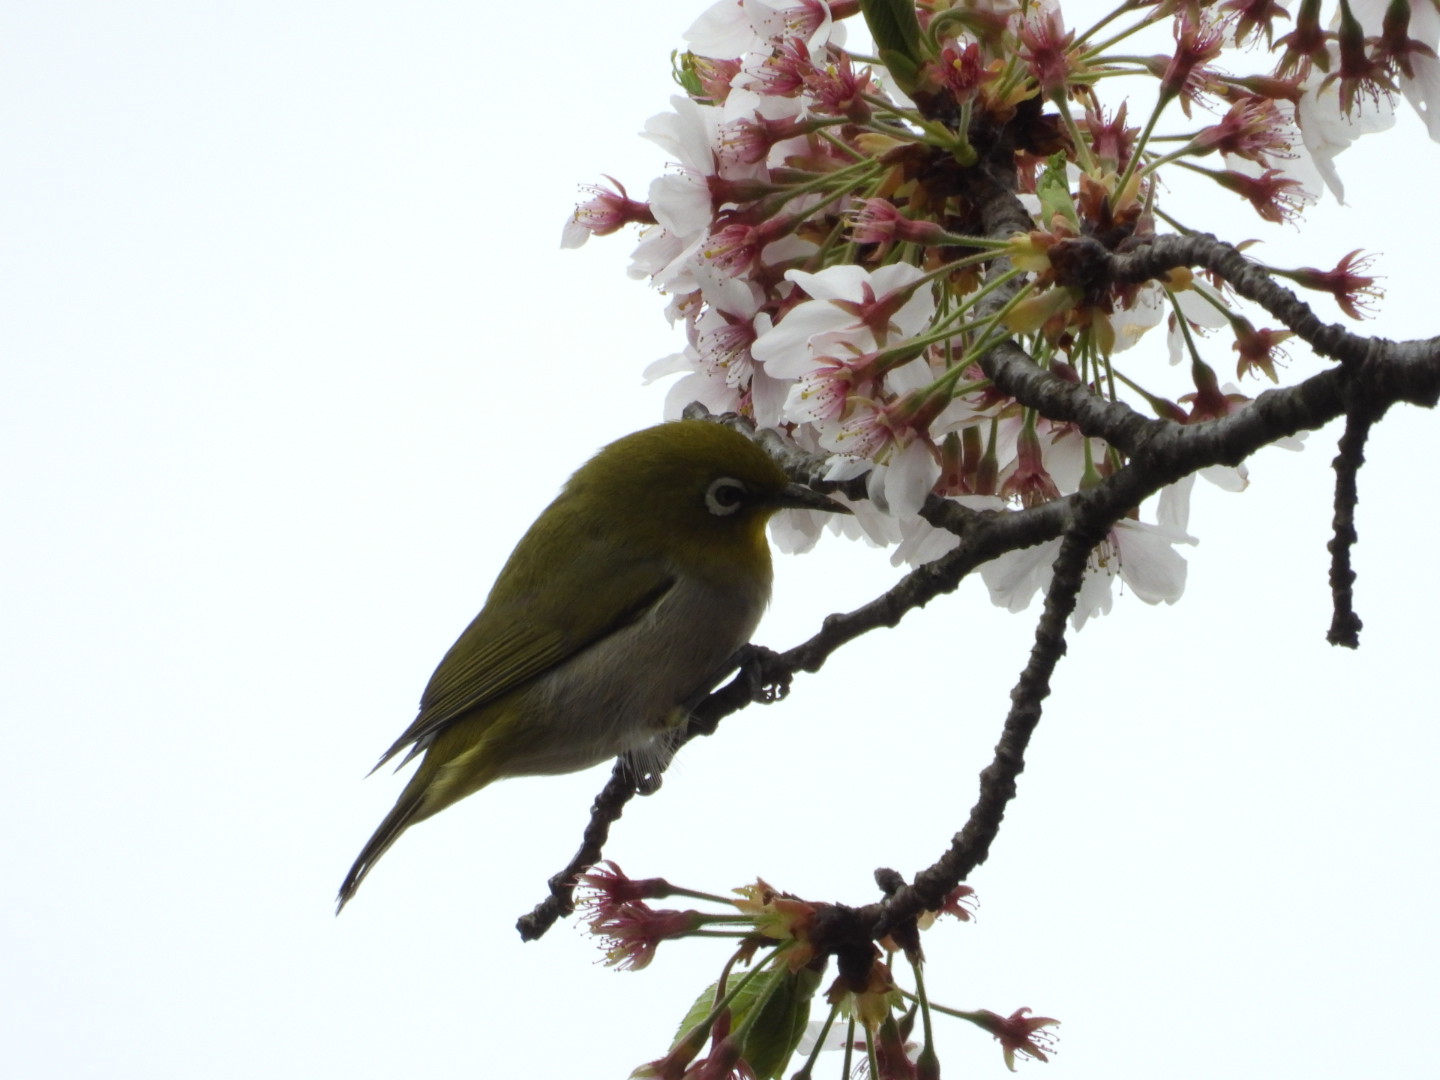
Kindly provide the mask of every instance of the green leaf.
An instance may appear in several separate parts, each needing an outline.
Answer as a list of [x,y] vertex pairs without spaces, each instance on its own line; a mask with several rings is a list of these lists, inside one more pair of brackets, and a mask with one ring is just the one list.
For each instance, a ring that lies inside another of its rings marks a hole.
[[920,46],[921,33],[914,3],[910,0],[861,0],[862,14],[878,48],[882,50],[893,50],[909,57],[918,65],[921,59]]
[[1066,159],[1064,153],[1057,153],[1048,160],[1045,170],[1037,179],[1036,189],[1041,205],[1041,228],[1048,230],[1053,228],[1053,218],[1057,213],[1070,224],[1076,233],[1080,233],[1080,221],[1070,190]]
[[705,988],[691,1006],[680,1023],[669,1049],[674,1049],[691,1030],[708,1016],[714,1006],[718,984],[718,979]]
[[690,52],[681,53],[673,50],[671,55],[672,65],[672,76],[675,82],[685,90],[688,96],[694,99],[702,99],[706,96],[700,80],[694,69],[694,55]]
[[925,59],[921,43],[921,32],[913,0],[861,0],[862,14],[875,42],[879,56],[900,88],[908,94],[918,86],[918,73]]
[[820,983],[821,973],[807,968],[793,974],[782,966],[767,976],[762,991],[773,984],[774,990],[749,1028],[744,1044],[743,1057],[749,1062],[758,1080],[774,1080],[781,1076],[804,1032],[810,1013],[810,1003]]
[[[820,984],[822,972],[806,968],[793,974],[783,964],[754,978],[739,990],[731,1002],[731,1032],[746,1028],[742,1055],[753,1069],[758,1080],[778,1080],[804,1033],[810,1012],[810,1003]],[[681,1022],[669,1049],[674,1049],[688,1033],[705,1020],[714,1008],[718,982],[709,985],[696,999]],[[750,1023],[748,1016],[761,1001],[760,1011]]]
[[[774,975],[773,971],[757,974],[737,989],[729,1004],[732,1019],[730,1031],[737,1030],[747,1014],[770,985]],[[697,1025],[704,1021],[715,1008],[718,980],[709,985],[697,998],[684,1017],[671,1044],[671,1050]],[[736,982],[747,977],[732,971],[726,986],[731,990],[735,990]]]
[[907,57],[892,50],[883,48],[879,51],[879,57],[891,76],[896,86],[908,95],[913,94],[919,83],[919,67]]

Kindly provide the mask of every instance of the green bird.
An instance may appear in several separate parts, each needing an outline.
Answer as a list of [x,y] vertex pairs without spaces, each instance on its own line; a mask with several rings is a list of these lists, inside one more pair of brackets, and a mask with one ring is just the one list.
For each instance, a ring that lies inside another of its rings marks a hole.
[[770,598],[773,570],[764,528],[775,511],[792,508],[848,513],[847,507],[790,481],[776,463],[749,439],[731,429],[704,421],[679,421],[648,428],[610,443],[579,469],[526,533],[505,563],[483,608],[441,660],[422,695],[418,716],[377,762],[376,770],[407,750],[403,763],[424,756],[394,805],[361,851],[338,890],[338,914],[376,863],[406,829],[502,778],[574,772],[626,753],[657,766],[665,761],[688,702],[716,684],[753,633]]

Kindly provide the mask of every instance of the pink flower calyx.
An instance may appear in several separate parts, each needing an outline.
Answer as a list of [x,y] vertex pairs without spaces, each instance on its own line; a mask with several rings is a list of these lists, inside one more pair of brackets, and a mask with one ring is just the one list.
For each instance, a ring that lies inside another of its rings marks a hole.
[[692,53],[686,53],[681,58],[681,70],[695,79],[700,91],[700,100],[717,105],[723,104],[728,97],[733,81],[743,68],[740,59],[720,59],[702,56]]
[[740,206],[756,202],[767,195],[774,193],[777,189],[774,185],[762,180],[752,179],[732,179],[723,177],[717,174],[711,174],[703,178],[711,197],[712,205],[717,209],[726,206]]
[[[927,928],[934,919],[944,915],[952,915],[961,921],[971,921],[974,917],[974,911],[978,904],[973,887],[962,884],[952,889],[941,901],[939,906],[924,913],[919,922],[922,929]],[[947,436],[946,444],[956,441]],[[942,457],[945,452],[942,448]]]
[[985,1009],[965,1014],[966,1018],[990,1033],[1002,1046],[1007,1067],[1013,1072],[1016,1053],[1021,1053],[1046,1063],[1049,1059],[1046,1053],[1054,1053],[1055,1034],[1042,1030],[1060,1024],[1055,1018],[1027,1016],[1032,1010],[1023,1006],[1006,1018]]
[[1237,87],[1248,93],[1274,101],[1287,100],[1293,105],[1299,102],[1304,93],[1302,82],[1298,77],[1282,78],[1271,76],[1247,76],[1245,77],[1227,77],[1226,82],[1230,87]]
[[576,884],[585,894],[579,903],[595,910],[636,900],[662,898],[672,894],[672,886],[663,878],[629,879],[614,861],[606,860],[593,866],[576,877]]
[[678,1038],[675,1044],[665,1056],[642,1065],[633,1070],[631,1074],[632,1080],[683,1080],[691,1063],[705,1046],[710,1031],[702,1024],[698,1024]]
[[1184,422],[1190,424],[1219,419],[1229,415],[1248,404],[1250,400],[1246,395],[1238,393],[1226,393],[1220,388],[1214,370],[1196,358],[1191,365],[1192,380],[1196,388],[1194,392],[1180,396],[1179,402],[1191,404],[1191,409]]
[[783,43],[754,72],[753,89],[763,95],[777,97],[796,97],[804,92],[815,69],[808,48],[802,39],[792,38]]
[[883,245],[878,255],[881,259],[895,242],[908,242],[924,245],[942,244],[947,234],[937,222],[909,219],[887,199],[872,198],[864,200],[847,214],[851,227],[851,237],[856,243]]
[[1293,336],[1293,332],[1268,329],[1257,330],[1250,322],[1241,316],[1234,316],[1232,323],[1236,338],[1232,348],[1240,354],[1237,366],[1237,377],[1242,378],[1251,371],[1257,369],[1264,372],[1272,383],[1278,383],[1278,377],[1275,370],[1276,364],[1284,360],[1286,355],[1281,347],[1282,343]]
[[730,276],[739,276],[750,270],[760,261],[764,248],[772,242],[792,232],[802,219],[791,216],[765,219],[758,224],[752,224],[739,220],[734,220],[712,232],[702,250],[702,255]]
[[1326,271],[1305,267],[1286,275],[1304,288],[1330,293],[1345,313],[1352,319],[1359,320],[1373,312],[1373,302],[1384,294],[1377,284],[1377,278],[1360,272],[1370,269],[1375,259],[1374,255],[1361,255],[1361,249],[1355,249],[1343,257],[1333,270]]
[[830,355],[816,356],[816,367],[800,377],[789,390],[785,405],[786,418],[801,422],[840,421],[852,396],[866,391],[872,382],[889,366],[887,356],[876,350],[849,359]]
[[1417,55],[1435,59],[1437,54],[1432,46],[1408,36],[1411,13],[1409,0],[1391,0],[1382,21],[1382,34],[1377,38],[1371,39],[1377,61],[1388,67],[1392,66],[1400,71],[1407,79],[1414,80],[1416,76],[1412,62],[1412,56]]
[[1269,159],[1274,157],[1289,158],[1294,157],[1284,118],[1272,100],[1260,96],[1246,95],[1234,103],[1219,122],[1200,131],[1189,146],[1201,154],[1217,151],[1254,161],[1264,167],[1269,166]]
[[602,236],[613,234],[628,224],[656,224],[656,219],[648,203],[628,198],[624,185],[612,177],[606,176],[615,189],[611,190],[601,185],[582,185],[580,190],[592,193],[593,197],[577,206],[565,231],[564,246],[577,248],[589,235]]
[[1204,67],[1219,55],[1224,43],[1224,29],[1222,21],[1195,17],[1188,12],[1175,23],[1175,48],[1161,77],[1160,97],[1164,101],[1180,96],[1186,103],[1202,91],[1208,79]]
[[590,933],[609,940],[605,963],[623,970],[639,970],[650,964],[661,941],[687,935],[703,925],[704,916],[696,910],[653,910],[641,900],[623,902],[600,911],[589,921]]
[[743,1057],[744,1041],[732,1034],[717,1040],[708,1055],[698,1061],[684,1073],[685,1080],[753,1080],[754,1072]]
[[939,57],[927,64],[927,71],[935,83],[950,93],[956,103],[962,105],[975,99],[985,83],[998,77],[998,71],[987,64],[979,44],[973,41],[961,46],[959,42],[951,41],[942,48]]
[[860,0],[848,0],[844,3],[827,4],[822,0],[800,0],[793,6],[781,8],[763,20],[763,32],[767,38],[776,43],[792,38],[810,41],[829,21],[858,13]]
[[1000,494],[1003,498],[1017,500],[1026,508],[1033,507],[1060,497],[1059,489],[1045,466],[1041,446],[1033,423],[1027,423],[1021,430],[1018,438],[1016,458],[1013,464],[1001,477]]
[[1235,19],[1235,44],[1243,44],[1247,36],[1257,30],[1263,32],[1268,46],[1273,46],[1273,23],[1277,18],[1290,19],[1289,12],[1276,0],[1228,0],[1220,6],[1220,11],[1228,13]]
[[1273,47],[1285,46],[1286,51],[1277,65],[1275,75],[1282,79],[1291,75],[1304,76],[1313,65],[1328,73],[1330,60],[1327,43],[1334,35],[1321,26],[1321,0],[1303,0],[1294,30],[1277,41]]
[[893,1014],[889,1014],[881,1024],[874,1040],[874,1047],[877,1069],[877,1080],[920,1080],[917,1063],[912,1061],[910,1055],[915,1049],[914,1044],[906,1041],[910,1029],[908,1025],[897,1024]]
[[871,73],[868,68],[855,72],[848,52],[841,51],[836,59],[832,60],[823,67],[812,66],[812,73],[806,83],[806,89],[814,99],[818,111],[835,115],[846,116],[858,123],[869,121],[871,109],[864,101],[862,96],[870,89]]
[[1077,62],[1070,54],[1069,49],[1075,38],[1074,31],[1066,32],[1059,8],[1052,8],[1029,18],[1021,25],[1018,36],[1023,47],[1019,57],[1028,65],[1042,92],[1048,96],[1064,93],[1072,76],[1078,73]]
[[1357,95],[1364,94],[1374,102],[1378,102],[1382,95],[1388,97],[1397,92],[1397,87],[1389,77],[1384,63],[1371,54],[1367,48],[1367,39],[1362,26],[1354,14],[1348,0],[1340,0],[1340,21],[1337,36],[1339,62],[1337,70],[1326,77],[1321,84],[1321,91],[1338,80],[1341,106],[1346,115],[1353,111]]
[[1244,197],[1264,220],[1277,223],[1293,220],[1312,199],[1298,180],[1285,178],[1278,169],[1266,168],[1260,177],[1253,177],[1231,170],[1217,172],[1205,170],[1220,185]]
[[1138,133],[1138,129],[1125,126],[1128,102],[1121,102],[1113,117],[1106,121],[1102,113],[1088,108],[1084,125],[1090,137],[1091,148],[1096,158],[1110,170],[1118,173],[1128,167]]
[[858,325],[864,326],[870,330],[877,344],[884,345],[891,334],[900,332],[893,319],[915,293],[916,288],[924,284],[923,280],[914,284],[890,291],[876,298],[871,282],[867,280],[861,283],[862,298],[859,302],[832,298],[829,302],[846,313],[854,316]]
[[772,146],[780,142],[802,136],[813,130],[815,125],[811,122],[792,117],[776,120],[770,120],[758,115],[734,120],[723,125],[718,137],[721,163],[732,162],[752,165],[766,161]]

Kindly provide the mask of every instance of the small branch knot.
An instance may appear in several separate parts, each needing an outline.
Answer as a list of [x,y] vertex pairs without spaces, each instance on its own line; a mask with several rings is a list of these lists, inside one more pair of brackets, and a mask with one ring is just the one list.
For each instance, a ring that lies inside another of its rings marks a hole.
[[1047,254],[1055,275],[1056,285],[1079,287],[1088,299],[1096,298],[1108,289],[1112,279],[1112,262],[1110,252],[1094,237],[1074,237],[1060,241],[1049,248]]
[[890,868],[880,868],[874,871],[874,880],[887,899],[893,897],[906,883],[902,875]]

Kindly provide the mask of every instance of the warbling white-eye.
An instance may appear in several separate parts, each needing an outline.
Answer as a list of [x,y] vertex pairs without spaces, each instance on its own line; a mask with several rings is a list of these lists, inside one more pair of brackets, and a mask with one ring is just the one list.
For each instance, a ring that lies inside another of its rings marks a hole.
[[337,911],[345,905],[377,861],[407,828],[504,777],[572,772],[628,752],[660,764],[667,756],[670,737],[686,719],[684,703],[714,686],[756,627],[771,594],[772,566],[764,526],[783,507],[848,512],[844,506],[792,482],[769,457],[744,435],[708,421],[678,421],[639,431],[609,444],[578,470],[519,542],[496,580],[484,607],[443,658],[422,695],[418,716],[382,757],[376,769],[403,751],[424,757],[393,807],[361,851],[339,890]]

